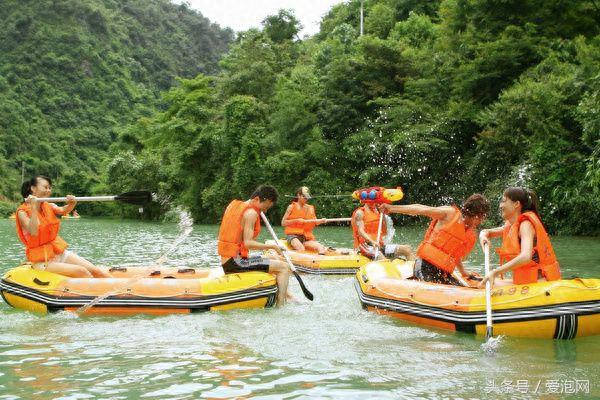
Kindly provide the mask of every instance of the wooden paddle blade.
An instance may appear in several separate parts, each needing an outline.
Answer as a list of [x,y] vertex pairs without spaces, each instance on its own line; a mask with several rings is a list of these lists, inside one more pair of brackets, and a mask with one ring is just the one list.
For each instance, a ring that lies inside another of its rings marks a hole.
[[308,289],[305,285],[303,281],[299,275],[296,271],[292,271],[298,282],[305,297],[311,301],[313,301],[314,297],[314,296]]
[[152,193],[148,191],[133,191],[117,195],[115,198],[116,201],[124,202],[125,203],[139,205],[143,205],[152,201]]

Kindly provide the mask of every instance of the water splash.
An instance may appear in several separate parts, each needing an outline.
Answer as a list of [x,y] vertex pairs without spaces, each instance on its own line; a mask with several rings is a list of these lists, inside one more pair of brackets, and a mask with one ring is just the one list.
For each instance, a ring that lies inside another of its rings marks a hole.
[[[193,230],[193,223],[194,221],[189,211],[178,205],[174,210],[179,217],[178,227],[179,229],[179,235],[172,244],[155,262],[158,267],[162,266],[167,259],[167,256],[173,252],[191,233]],[[117,288],[93,299],[93,300],[76,310],[76,314],[80,316],[88,310],[110,296],[116,295],[121,293],[134,283],[142,279],[147,277],[147,273],[144,273],[128,280],[124,284]],[[161,205],[165,205],[169,204],[169,199],[165,198],[161,199],[153,193],[153,200],[158,201]]]
[[385,215],[384,217],[386,228],[386,232],[387,232],[383,240],[385,244],[390,244],[392,241],[394,237],[395,233],[395,229],[393,220],[389,215]]
[[167,256],[173,252],[191,233],[193,230],[193,225],[194,221],[189,211],[179,206],[175,208],[179,218],[178,226],[180,234],[169,248],[157,259],[156,263],[160,266],[167,260]]
[[496,354],[497,352],[501,347],[504,341],[504,337],[505,336],[501,335],[496,337],[491,337],[485,342],[481,345],[481,349],[488,355],[492,356]]

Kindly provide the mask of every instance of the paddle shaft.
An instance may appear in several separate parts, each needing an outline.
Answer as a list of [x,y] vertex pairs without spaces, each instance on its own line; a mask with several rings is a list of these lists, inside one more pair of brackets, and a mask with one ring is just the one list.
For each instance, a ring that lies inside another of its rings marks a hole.
[[[324,223],[337,222],[350,222],[351,220],[351,218],[326,218],[324,222]],[[318,222],[322,220],[323,219],[308,219],[304,221],[308,223]]]
[[[489,279],[486,283],[485,291],[486,301],[486,340],[493,336],[492,314],[491,299],[491,285]],[[484,247],[484,261],[485,271],[486,277],[490,270],[490,265],[489,244],[485,242]]]
[[[282,252],[286,261],[299,284],[305,297],[312,301],[314,299],[314,295],[310,292],[297,272],[288,254],[287,249],[282,248]],[[270,233],[274,241],[278,244],[278,239],[270,223],[267,218],[263,212],[261,212],[260,215],[262,219]]]
[[375,247],[375,254],[374,259],[377,259],[379,254],[379,246],[381,238],[382,227],[384,214],[385,213],[381,212],[380,215],[378,227],[377,240],[377,244]]
[[[82,197],[76,197],[74,198],[77,202],[81,202],[104,201],[114,201],[117,196],[112,195],[110,196],[104,196]],[[37,201],[40,202],[65,202],[69,200],[65,197],[51,197],[49,198],[38,198]]]

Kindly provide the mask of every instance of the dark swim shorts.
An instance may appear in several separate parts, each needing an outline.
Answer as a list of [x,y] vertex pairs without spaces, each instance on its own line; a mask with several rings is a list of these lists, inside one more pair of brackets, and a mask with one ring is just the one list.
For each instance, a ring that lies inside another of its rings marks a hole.
[[222,266],[225,273],[226,274],[254,271],[268,272],[270,264],[270,260],[268,258],[260,256],[252,256],[254,257],[244,258],[239,257],[231,258],[224,264]]
[[291,243],[293,239],[297,239],[303,244],[307,241],[306,237],[304,235],[300,235],[291,234],[287,235],[287,242],[291,247]]

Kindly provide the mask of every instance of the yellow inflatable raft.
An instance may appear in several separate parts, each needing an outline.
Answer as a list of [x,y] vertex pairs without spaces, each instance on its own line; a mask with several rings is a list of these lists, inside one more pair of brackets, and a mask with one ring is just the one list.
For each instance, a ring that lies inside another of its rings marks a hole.
[[34,269],[28,264],[23,264],[8,271],[0,280],[0,292],[6,303],[16,308],[39,313],[45,313],[63,310],[75,311],[100,296],[107,296],[85,311],[85,314],[124,315],[142,313],[158,315],[176,313],[184,313],[245,308],[261,308],[274,306],[276,298],[277,288],[274,276],[266,273],[258,272],[251,272],[212,277],[209,270],[156,267],[120,267],[106,268],[114,278],[71,278],[49,272]]
[[[396,260],[370,263],[360,268],[356,275],[356,289],[364,309],[392,316],[410,322],[439,328],[486,335],[485,290],[424,282],[405,278],[412,275],[413,262]],[[534,283],[526,285],[509,285],[492,288],[493,334],[521,337],[567,339],[600,334],[600,279],[578,279]]]
[[62,215],[61,218],[64,219],[70,219],[77,220],[81,218],[81,216],[79,215],[72,215],[68,214],[70,215]]
[[[287,248],[292,262],[298,271],[313,274],[354,274],[360,266],[365,265],[371,260],[350,249],[338,249],[331,251],[324,255],[320,255],[315,251],[305,250],[307,251],[298,251],[294,250],[288,245],[286,240],[280,239],[279,242],[280,246]],[[276,251],[270,250],[264,253],[269,258],[277,258]],[[274,240],[268,240],[266,244],[274,244]]]

